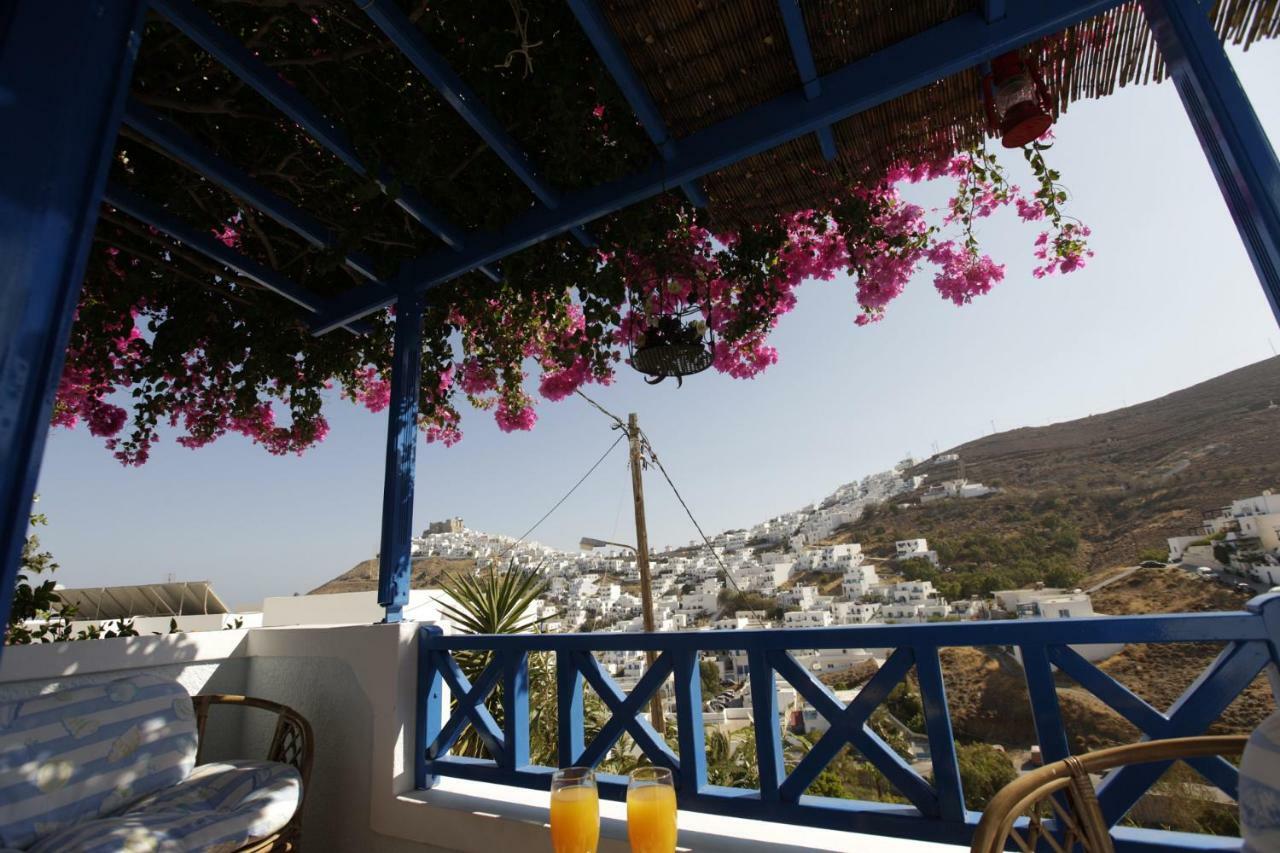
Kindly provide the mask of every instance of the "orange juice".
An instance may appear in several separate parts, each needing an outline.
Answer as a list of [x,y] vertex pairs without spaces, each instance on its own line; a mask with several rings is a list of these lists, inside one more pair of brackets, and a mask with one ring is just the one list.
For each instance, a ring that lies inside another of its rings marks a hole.
[[633,785],[627,792],[627,818],[628,834],[632,853],[674,853],[677,839],[677,809],[675,791],[670,785],[654,784]]
[[583,786],[574,786],[553,791],[551,796],[550,817],[552,843],[555,853],[596,853],[599,833],[599,807],[597,790],[593,787]]

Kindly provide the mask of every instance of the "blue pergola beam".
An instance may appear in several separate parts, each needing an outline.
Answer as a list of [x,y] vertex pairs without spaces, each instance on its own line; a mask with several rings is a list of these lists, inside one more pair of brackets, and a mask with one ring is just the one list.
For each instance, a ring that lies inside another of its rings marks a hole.
[[124,101],[142,31],[146,5],[145,0],[114,0],[72,10],[43,0],[7,0],[0,17],[0,128],[0,230],[0,428],[0,625],[7,626],[56,391],[82,285],[102,188],[106,179]]
[[[241,169],[215,154],[176,125],[130,97],[125,107],[124,124],[139,133],[172,159],[185,165],[262,212],[320,249],[332,249],[337,241],[332,232],[310,214],[270,191]],[[343,258],[345,265],[372,282],[381,284],[372,259],[360,253],[350,252]]]
[[1276,318],[1280,322],[1280,167],[1273,147],[1252,106],[1208,17],[1208,8],[1195,0],[1143,0],[1142,6],[1188,116],[1203,149]]
[[[849,117],[1118,6],[1123,0],[1043,0],[1019,3],[999,21],[988,24],[980,11],[964,14],[819,78],[821,93],[810,100],[800,91],[787,93],[682,139],[677,153],[668,161],[654,164],[641,172],[567,196],[558,211],[534,211],[521,216],[502,230],[469,236],[470,247],[463,253],[436,252],[408,263],[401,270],[399,286],[424,290],[454,278],[482,263],[490,263],[573,227],[615,211]],[[387,307],[394,299],[350,293],[335,298],[332,309],[321,312],[313,329],[323,335],[347,320]]]
[[[671,160],[676,156],[677,146],[656,105],[605,17],[592,0],[568,0],[569,5],[608,71],[664,160]],[[679,182],[688,200],[700,209],[708,206],[708,199],[695,178]]]
[[[802,82],[805,97],[812,98],[822,93],[816,66],[813,57],[802,10],[797,0],[779,0],[779,6],[798,73]],[[818,129],[817,137],[824,158],[829,162],[835,160],[837,153],[833,132],[829,125]]]
[[[214,237],[184,222],[162,207],[140,196],[120,184],[109,181],[101,198],[104,202],[151,226],[195,251],[253,281],[310,312],[318,312],[325,304],[322,298],[289,280],[279,273],[255,261],[223,243]],[[356,334],[367,331],[367,323],[353,321],[343,326]]]
[[[211,17],[187,0],[152,0],[152,5],[162,16],[293,121],[359,176],[372,178],[384,193],[392,195],[396,204],[410,216],[436,235],[451,248],[459,251],[465,248],[465,234],[412,189],[399,183],[388,169],[370,170],[359,157],[347,133],[317,109],[297,90],[235,38],[217,25]],[[482,271],[496,282],[499,277],[489,269]]]
[[[474,92],[431,45],[394,0],[370,0],[360,7],[448,103],[546,207],[554,210],[559,206],[560,194],[545,181],[513,137],[506,131]],[[593,246],[596,242],[579,227],[570,231],[583,246]]]

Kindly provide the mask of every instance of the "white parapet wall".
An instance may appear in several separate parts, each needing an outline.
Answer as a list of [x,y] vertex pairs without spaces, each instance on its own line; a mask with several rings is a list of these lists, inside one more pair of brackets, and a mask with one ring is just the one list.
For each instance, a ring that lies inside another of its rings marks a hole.
[[[176,679],[192,693],[246,694],[283,702],[305,715],[317,734],[315,763],[305,809],[304,836],[307,849],[340,851],[449,849],[409,841],[411,835],[385,839],[412,823],[412,804],[402,804],[397,795],[412,792],[413,782],[410,756],[416,675],[416,624],[230,630],[8,647],[0,660],[0,700],[42,692],[71,684],[111,680],[143,669]],[[215,708],[210,718],[206,759],[260,756],[270,733],[261,712]]]
[[[381,621],[385,612],[374,590],[344,593],[334,593],[268,597],[264,600],[261,621],[262,627],[352,625],[365,625]],[[440,609],[440,603],[456,607],[457,603],[448,593],[437,589],[412,590],[402,613],[406,621],[427,622],[446,621]]]

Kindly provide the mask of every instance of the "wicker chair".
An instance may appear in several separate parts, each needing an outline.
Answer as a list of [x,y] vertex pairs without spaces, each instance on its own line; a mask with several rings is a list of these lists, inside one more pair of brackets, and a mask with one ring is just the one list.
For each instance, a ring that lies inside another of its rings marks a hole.
[[203,694],[192,697],[197,723],[198,741],[197,764],[201,763],[205,741],[204,734],[210,707],[215,704],[259,708],[276,714],[276,725],[266,756],[267,760],[285,763],[297,769],[301,777],[303,798],[290,822],[278,832],[252,841],[239,849],[237,853],[265,853],[269,851],[292,851],[299,849],[302,812],[314,757],[314,735],[309,722],[292,708],[269,700],[230,694]]
[[[971,853],[997,853],[1006,849],[1011,839],[1021,851],[1037,851],[1039,845],[1063,853],[1079,847],[1088,853],[1112,853],[1114,847],[1089,775],[1125,765],[1242,753],[1247,740],[1245,735],[1178,738],[1149,741],[1091,752],[1049,764],[1020,777],[1000,790],[988,805],[975,832]],[[1015,820],[1030,811],[1029,822],[1022,832],[1014,827]],[[1043,822],[1046,815],[1057,819],[1057,833],[1048,831]]]

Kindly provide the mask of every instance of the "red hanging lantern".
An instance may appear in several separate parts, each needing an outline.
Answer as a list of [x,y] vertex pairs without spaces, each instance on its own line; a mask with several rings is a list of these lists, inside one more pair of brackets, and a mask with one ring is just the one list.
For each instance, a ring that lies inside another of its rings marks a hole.
[[985,104],[988,122],[993,133],[998,133],[1005,148],[1020,148],[1038,139],[1052,126],[1051,102],[1032,59],[1025,59],[1015,50],[993,58],[990,71],[983,79]]

